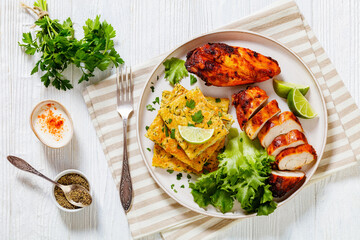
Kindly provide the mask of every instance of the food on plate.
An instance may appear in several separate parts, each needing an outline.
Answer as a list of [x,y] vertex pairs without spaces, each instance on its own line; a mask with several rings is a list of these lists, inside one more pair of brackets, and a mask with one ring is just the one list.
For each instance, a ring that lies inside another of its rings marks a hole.
[[301,171],[283,171],[273,170],[269,178],[269,183],[271,186],[270,190],[272,191],[274,197],[279,198],[283,197],[283,196],[295,187],[303,180],[305,179],[305,173]]
[[287,102],[290,109],[296,116],[307,119],[311,119],[317,116],[317,114],[310,104],[307,100],[298,89],[294,89],[289,92],[287,99]]
[[308,164],[317,159],[317,155],[315,150],[311,145],[307,144],[304,144],[299,146],[285,149],[278,154],[275,159],[275,165],[277,169],[282,170],[296,170],[300,169],[304,165]]
[[174,85],[178,83],[184,78],[188,76],[188,73],[185,67],[185,61],[177,58],[173,58],[165,60],[163,64],[165,68],[165,79],[172,85]]
[[274,117],[267,122],[261,130],[258,135],[258,137],[262,146],[266,148],[270,145],[275,138],[276,137],[282,134],[285,134],[293,130],[298,130],[302,132],[303,132],[303,129],[299,120],[293,113],[289,111],[286,111]]
[[242,90],[238,93],[232,95],[232,103],[235,107],[238,121],[239,124],[241,129],[243,130],[246,123],[266,102],[268,99],[268,97],[265,91],[260,88],[256,86],[252,87],[249,87],[244,90]]
[[[211,146],[195,158],[191,159],[188,157],[183,149],[175,138],[175,132],[168,128],[159,113],[149,127],[145,136],[152,140],[155,144],[153,160],[152,166],[172,169],[178,171],[191,172],[196,174],[200,173],[203,169],[212,169],[216,169],[215,165],[217,164],[216,158],[219,149],[222,149],[225,143],[225,138],[221,139]],[[230,127],[233,121],[227,114],[229,106],[229,99],[224,98],[220,98],[204,97],[214,109],[218,108],[222,115],[221,119],[226,128]],[[179,84],[177,84],[172,91],[163,91],[161,102],[160,109],[172,102],[178,97],[188,92],[189,91]],[[188,105],[190,107],[195,107],[196,103],[189,100]],[[171,122],[174,120],[167,119],[166,121]],[[189,122],[185,122],[186,126]],[[183,164],[178,164],[180,162]],[[161,149],[157,147],[161,147]]]
[[268,154],[276,157],[281,151],[287,148],[296,147],[300,145],[306,144],[308,143],[306,138],[304,134],[298,130],[293,130],[287,133],[276,137],[267,148],[267,152]]
[[178,129],[180,134],[183,139],[189,143],[195,144],[199,144],[206,143],[212,136],[214,132],[214,129],[207,129],[190,126],[178,126]]
[[101,22],[99,14],[94,20],[88,19],[82,28],[84,31],[84,37],[79,40],[75,38],[75,30],[73,27],[73,23],[69,17],[62,23],[56,19],[51,19],[47,13],[47,5],[46,0],[39,0],[34,3],[34,9],[22,4],[22,6],[32,10],[37,14],[39,18],[34,24],[38,27],[35,36],[31,32],[23,34],[22,43],[18,44],[24,48],[26,54],[33,55],[37,52],[41,54],[40,59],[35,65],[31,72],[31,75],[41,70],[42,72],[41,81],[47,87],[51,84],[57,89],[65,90],[73,88],[71,82],[65,77],[63,73],[68,67],[73,65],[80,69],[82,74],[78,82],[87,81],[94,76],[95,68],[103,71],[114,65],[117,67],[125,62],[115,50],[113,38],[116,36],[116,32],[112,26],[105,21]]
[[237,129],[231,129],[224,152],[218,155],[219,161],[219,168],[215,171],[202,176],[194,183],[189,183],[194,200],[200,207],[205,208],[209,205],[212,205],[224,213],[231,211],[235,200],[239,201],[243,209],[249,213],[257,213],[257,215],[267,215],[271,213],[275,210],[277,205],[273,200],[272,192],[270,190],[270,186],[267,181],[271,171],[270,164],[274,161],[273,157],[269,156],[261,146],[257,140],[251,141],[244,132],[238,133]]
[[245,131],[248,136],[252,140],[256,138],[259,132],[265,124],[266,122],[279,113],[280,113],[281,110],[279,109],[277,101],[274,99],[267,104],[248,121],[246,122],[245,127]]
[[[190,159],[194,159],[211,146],[217,142],[222,140],[228,133],[226,126],[221,119],[226,118],[231,122],[232,118],[229,114],[223,114],[219,109],[212,104],[208,102],[198,87],[179,96],[161,108],[160,107],[159,114],[164,121],[168,129],[173,132],[174,136],[179,145]],[[208,129],[214,129],[214,133],[208,141],[202,144],[192,144],[185,141],[181,136],[178,129],[178,126],[187,126],[190,124],[193,126]]]
[[232,46],[222,43],[209,43],[190,51],[187,55],[187,59],[185,65],[188,71],[195,74],[208,84],[221,87],[242,85],[247,84],[265,81],[281,73],[280,68],[276,60],[246,48]]
[[294,89],[296,88],[305,96],[309,89],[309,86],[306,86],[298,84],[287,82],[275,79],[273,79],[273,86],[275,93],[279,96],[283,98],[287,98],[289,92]]

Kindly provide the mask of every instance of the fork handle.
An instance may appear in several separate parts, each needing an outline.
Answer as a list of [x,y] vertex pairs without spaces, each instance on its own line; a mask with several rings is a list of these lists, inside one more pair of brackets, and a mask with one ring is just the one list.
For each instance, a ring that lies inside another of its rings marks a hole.
[[127,212],[128,212],[130,208],[132,201],[133,191],[131,178],[128,160],[127,145],[127,119],[123,118],[123,138],[124,136],[123,143],[123,157],[122,172],[120,184],[120,197],[122,205],[126,213]]

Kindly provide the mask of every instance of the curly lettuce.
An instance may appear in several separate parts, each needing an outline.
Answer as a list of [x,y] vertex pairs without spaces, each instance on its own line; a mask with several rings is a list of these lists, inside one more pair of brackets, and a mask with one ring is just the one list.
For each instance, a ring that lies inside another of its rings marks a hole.
[[231,211],[235,200],[239,201],[243,209],[249,213],[257,213],[257,215],[268,215],[276,209],[277,205],[273,200],[272,192],[269,190],[270,185],[266,182],[271,172],[270,164],[274,161],[273,157],[268,155],[261,146],[258,140],[251,141],[244,132],[238,133],[237,129],[230,129],[229,140],[225,148],[224,152],[218,155],[219,163],[219,169],[209,174],[204,174],[194,183],[190,183],[191,192],[195,201],[200,207],[204,208],[211,204],[223,213]]

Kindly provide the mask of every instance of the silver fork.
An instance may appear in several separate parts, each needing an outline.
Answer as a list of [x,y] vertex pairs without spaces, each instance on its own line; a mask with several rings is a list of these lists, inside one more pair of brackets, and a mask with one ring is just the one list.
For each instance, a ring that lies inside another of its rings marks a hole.
[[117,97],[117,111],[123,121],[123,157],[122,172],[120,184],[120,196],[121,202],[125,212],[129,211],[132,201],[133,192],[130,172],[128,160],[127,145],[127,121],[134,109],[133,106],[133,92],[132,73],[131,68],[124,67],[125,69],[124,71],[122,67],[120,67],[120,76],[119,73],[119,68],[116,69]]

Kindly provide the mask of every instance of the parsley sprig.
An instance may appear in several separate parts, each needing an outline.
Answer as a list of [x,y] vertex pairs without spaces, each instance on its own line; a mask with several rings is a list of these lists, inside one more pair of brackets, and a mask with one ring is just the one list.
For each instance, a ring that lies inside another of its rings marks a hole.
[[[34,36],[31,32],[23,33],[22,43],[18,44],[24,48],[26,54],[33,55],[37,52],[42,54],[39,61],[35,65],[31,72],[32,75],[40,70],[44,72],[41,79],[45,86],[53,85],[55,88],[65,90],[73,88],[71,82],[63,76],[63,72],[69,65],[73,64],[82,71],[82,75],[78,81],[78,83],[89,80],[89,78],[94,76],[94,71],[96,68],[102,71],[106,70],[113,63],[116,67],[125,62],[115,50],[113,39],[116,35],[114,28],[105,21],[100,22],[100,16],[96,16],[94,20],[88,19],[83,27],[85,37],[79,40],[74,37],[74,32],[73,24],[70,18],[66,19],[63,23],[56,19],[52,20],[46,15],[37,20],[34,24],[40,28]],[[47,5],[46,0],[39,0],[34,3],[34,8],[35,6],[43,11],[47,11]]]

